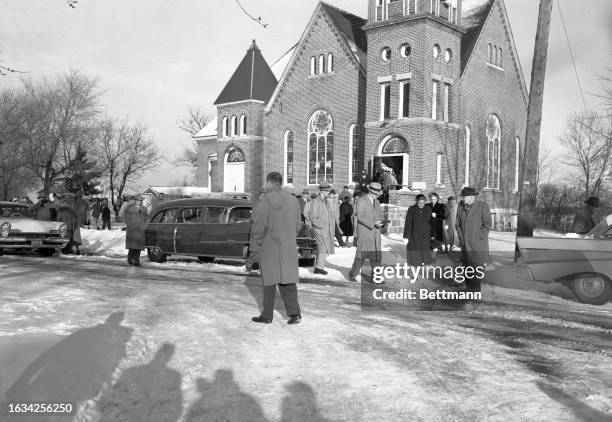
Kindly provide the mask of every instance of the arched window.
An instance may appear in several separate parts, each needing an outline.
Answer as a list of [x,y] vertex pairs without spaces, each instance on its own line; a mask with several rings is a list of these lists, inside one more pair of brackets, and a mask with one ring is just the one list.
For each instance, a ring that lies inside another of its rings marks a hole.
[[244,114],[240,116],[240,135],[242,136],[246,135],[246,128],[247,130],[246,123],[247,125],[246,118],[246,114],[245,116]]
[[285,184],[289,185],[293,185],[293,167],[294,161],[293,157],[294,151],[294,136],[292,131],[289,130],[285,132],[284,143],[285,161],[284,172],[284,176]]
[[323,74],[325,70],[325,59],[323,54],[320,54],[318,60],[318,72],[319,74]]
[[517,192],[519,191],[520,165],[520,138],[517,136],[515,140],[515,176],[514,191]]
[[492,44],[490,43],[488,43],[487,62],[492,63],[493,52],[492,51]]
[[238,147],[234,146],[233,146],[228,149],[227,154],[227,163],[240,163],[245,162],[245,158],[244,154]]
[[498,65],[499,57],[499,51],[497,46],[494,46],[494,60],[493,64],[497,66]]
[[333,71],[333,55],[332,53],[328,53],[327,58],[327,73],[332,73]]
[[231,127],[230,136],[234,137],[235,135],[236,137],[237,129],[237,118],[235,115],[231,117]]
[[228,117],[226,116],[224,116],[222,120],[222,137],[228,137],[229,133],[229,124]]
[[503,68],[503,60],[502,49],[500,46],[499,51],[499,59],[498,66],[501,68]]
[[359,181],[363,165],[363,159],[362,155],[363,151],[361,143],[360,128],[357,124],[352,124],[349,130],[349,181],[356,183]]
[[310,72],[311,76],[317,75],[316,74],[316,58],[313,56],[310,61]]
[[409,147],[408,142],[404,139],[398,136],[393,136],[387,140],[382,149],[382,154],[392,154],[409,153]]
[[487,175],[486,184],[486,188],[496,189],[500,189],[500,150],[501,128],[499,118],[493,114],[488,117],[486,124],[487,150],[486,177]]
[[470,172],[470,152],[471,144],[471,130],[469,126],[465,126],[464,133],[465,157],[465,176],[464,186],[469,186]]
[[308,166],[308,184],[317,184],[324,180],[333,180],[333,153],[334,145],[333,122],[330,113],[324,110],[317,110],[311,117],[308,124],[308,149],[309,153]]

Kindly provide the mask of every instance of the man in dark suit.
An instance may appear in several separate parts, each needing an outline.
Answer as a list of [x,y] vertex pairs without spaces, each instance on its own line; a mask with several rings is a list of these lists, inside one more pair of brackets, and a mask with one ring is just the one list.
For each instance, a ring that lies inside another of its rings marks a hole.
[[260,255],[260,263],[262,280],[264,288],[263,308],[262,315],[252,318],[253,322],[264,323],[271,323],[273,318],[275,296],[277,285],[282,297],[289,320],[287,324],[298,324],[301,320],[301,313],[298,301],[297,288],[296,284],[299,280],[298,258],[296,244],[296,237],[302,226],[300,207],[296,198],[282,190],[282,176],[276,172],[268,173],[266,181],[266,189],[254,211],[252,233]]

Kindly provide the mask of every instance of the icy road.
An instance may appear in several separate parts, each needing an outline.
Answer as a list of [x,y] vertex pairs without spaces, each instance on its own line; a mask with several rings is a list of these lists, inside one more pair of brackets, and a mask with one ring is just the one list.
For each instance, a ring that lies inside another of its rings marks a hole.
[[[0,403],[0,420],[31,420],[7,414],[7,401],[67,402],[76,404],[76,421],[397,421],[576,421],[612,420],[612,303],[600,307],[580,304],[546,287],[537,292],[488,284],[483,286],[483,303],[453,312],[436,312],[397,310],[385,314],[361,310],[359,286],[347,282],[309,278],[300,283],[299,291],[304,320],[299,326],[288,326],[279,297],[272,325],[253,324],[249,318],[258,314],[261,301],[260,280],[236,266],[177,261],[151,265],[144,257],[142,268],[128,267],[122,258],[38,256],[0,256]],[[70,416],[48,420],[73,420]]]

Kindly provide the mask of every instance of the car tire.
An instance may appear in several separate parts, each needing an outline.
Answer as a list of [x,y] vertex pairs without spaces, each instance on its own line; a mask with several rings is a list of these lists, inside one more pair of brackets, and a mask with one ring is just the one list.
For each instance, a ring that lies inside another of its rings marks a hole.
[[199,262],[202,263],[210,263],[214,262],[215,258],[214,257],[204,256],[199,256],[198,259]]
[[579,302],[597,305],[602,305],[608,302],[611,298],[612,286],[610,280],[606,277],[600,274],[580,274],[573,279],[571,283],[571,290]]
[[54,255],[55,251],[55,249],[47,248],[41,248],[36,251],[42,256],[48,257]]
[[152,247],[154,248],[147,248],[147,254],[149,261],[157,263],[162,263],[166,262],[167,258],[167,255],[161,251],[162,250],[156,247]]

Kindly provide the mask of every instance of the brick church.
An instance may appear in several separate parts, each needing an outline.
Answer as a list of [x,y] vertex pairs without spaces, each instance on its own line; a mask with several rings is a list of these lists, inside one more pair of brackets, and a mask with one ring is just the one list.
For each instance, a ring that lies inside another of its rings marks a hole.
[[271,67],[254,41],[215,102],[218,117],[195,136],[199,146],[198,183],[214,192],[260,192],[268,172],[277,171],[283,174],[286,190],[300,193],[304,187],[314,190],[321,180],[330,180],[340,191],[344,185],[354,185],[363,170],[375,181],[385,171],[392,171],[399,184],[393,198],[412,197],[415,192],[438,192],[444,198],[458,193],[463,185],[477,187],[496,215],[496,226],[507,225],[517,208],[521,157],[526,124],[528,94],[503,0],[369,0],[367,20],[322,2],[318,4],[298,43]]

